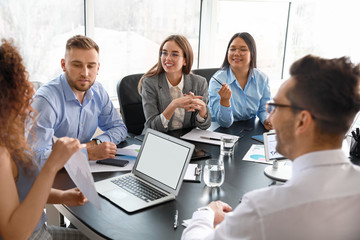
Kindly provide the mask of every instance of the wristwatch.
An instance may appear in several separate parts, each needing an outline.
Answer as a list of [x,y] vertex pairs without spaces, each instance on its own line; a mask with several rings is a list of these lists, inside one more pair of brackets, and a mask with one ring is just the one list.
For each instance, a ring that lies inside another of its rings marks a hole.
[[99,139],[92,139],[95,140],[97,145],[101,144],[103,142]]

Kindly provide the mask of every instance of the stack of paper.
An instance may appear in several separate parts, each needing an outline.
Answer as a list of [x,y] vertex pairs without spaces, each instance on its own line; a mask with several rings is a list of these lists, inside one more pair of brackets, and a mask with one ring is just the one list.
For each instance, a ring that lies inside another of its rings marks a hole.
[[127,171],[131,171],[135,163],[136,158],[139,152],[139,150],[141,146],[139,145],[133,144],[122,148],[118,148],[117,151],[116,156],[115,158],[129,161],[129,165],[128,163],[125,167],[112,166],[110,165],[99,164],[95,162],[97,161],[89,161],[90,167],[92,173],[97,172],[106,172]]
[[232,136],[236,138],[236,141],[241,137],[233,135],[222,133],[214,132],[207,130],[203,130],[196,128],[194,129],[193,129],[188,133],[180,137],[183,139],[200,142],[212,144],[217,145],[221,145],[221,136]]

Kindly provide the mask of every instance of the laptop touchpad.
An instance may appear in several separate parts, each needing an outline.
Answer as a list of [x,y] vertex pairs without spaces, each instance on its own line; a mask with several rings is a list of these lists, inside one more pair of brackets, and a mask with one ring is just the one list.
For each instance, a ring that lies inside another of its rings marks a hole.
[[125,193],[125,192],[120,189],[113,189],[109,191],[103,193],[103,195],[109,198],[109,199],[116,200],[120,200],[125,198],[129,196],[129,195]]

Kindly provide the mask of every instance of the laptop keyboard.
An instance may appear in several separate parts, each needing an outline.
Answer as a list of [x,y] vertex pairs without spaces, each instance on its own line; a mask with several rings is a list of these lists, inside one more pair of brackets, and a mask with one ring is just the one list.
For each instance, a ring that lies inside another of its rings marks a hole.
[[125,190],[143,200],[147,202],[149,202],[166,196],[165,194],[150,186],[130,175],[129,176],[123,177],[118,178],[111,181],[112,182],[120,187]]

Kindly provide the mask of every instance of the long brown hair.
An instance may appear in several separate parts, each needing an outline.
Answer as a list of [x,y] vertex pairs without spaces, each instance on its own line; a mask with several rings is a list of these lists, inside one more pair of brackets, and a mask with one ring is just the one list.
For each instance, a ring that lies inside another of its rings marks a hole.
[[32,85],[28,80],[28,73],[24,67],[22,58],[16,48],[8,41],[2,38],[0,49],[0,84],[1,88],[0,93],[0,145],[6,148],[9,152],[13,160],[19,161],[23,163],[27,166],[33,166],[32,152],[26,141],[25,132],[26,131],[30,132],[29,127],[25,122],[31,119],[34,123],[35,114],[30,105],[32,100],[32,96],[34,92]]
[[171,41],[172,41],[176,42],[183,51],[186,64],[187,65],[183,66],[182,71],[185,74],[189,74],[191,70],[193,62],[193,51],[191,46],[188,40],[184,36],[180,35],[171,35],[165,39],[160,46],[158,56],[159,56],[157,64],[156,64],[147,72],[142,76],[139,82],[138,87],[138,91],[141,96],[141,88],[142,82],[145,77],[149,77],[153,76],[158,75],[161,73],[165,72],[165,71],[162,66],[161,59],[161,54],[164,46],[166,42]]

